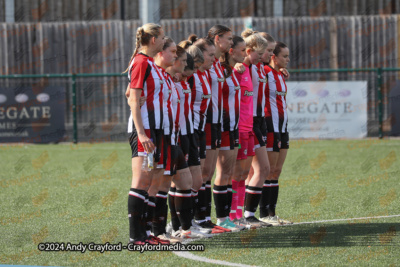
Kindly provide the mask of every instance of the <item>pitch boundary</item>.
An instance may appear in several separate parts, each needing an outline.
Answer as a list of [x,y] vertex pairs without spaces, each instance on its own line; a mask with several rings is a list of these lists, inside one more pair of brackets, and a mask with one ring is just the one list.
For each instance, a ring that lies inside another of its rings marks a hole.
[[[217,264],[227,266],[232,266],[243,267],[256,266],[254,265],[247,265],[243,264],[235,263],[219,260],[211,259],[204,257],[195,255],[187,251],[183,252],[174,251],[173,253],[179,257],[188,259],[196,261],[214,264]],[[292,225],[285,225],[285,227],[296,225],[309,224],[313,224],[330,222],[347,221],[357,220],[376,219],[389,218],[400,217],[400,214],[396,215],[376,216],[369,217],[347,218],[339,219],[325,220],[306,222],[293,223]]]

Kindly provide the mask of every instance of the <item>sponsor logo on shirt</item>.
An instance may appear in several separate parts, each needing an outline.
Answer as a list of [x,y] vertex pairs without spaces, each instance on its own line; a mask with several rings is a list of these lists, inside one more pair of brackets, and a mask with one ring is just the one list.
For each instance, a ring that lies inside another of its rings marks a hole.
[[188,94],[192,92],[191,91],[190,89],[186,90],[182,90],[182,91],[184,94]]
[[220,82],[224,82],[225,80],[225,78],[217,78],[217,81]]
[[240,90],[240,86],[236,86],[235,85],[234,90]]
[[277,94],[275,95],[286,96],[286,92],[284,92],[276,91],[275,93]]
[[268,81],[264,78],[265,79],[258,78],[259,82],[265,83]]
[[204,95],[203,93],[202,98],[203,99],[209,99],[213,96],[211,94],[207,95]]
[[244,96],[253,96],[253,91],[247,91],[247,89],[244,93]]
[[161,85],[164,84],[164,80],[161,79],[159,80]]

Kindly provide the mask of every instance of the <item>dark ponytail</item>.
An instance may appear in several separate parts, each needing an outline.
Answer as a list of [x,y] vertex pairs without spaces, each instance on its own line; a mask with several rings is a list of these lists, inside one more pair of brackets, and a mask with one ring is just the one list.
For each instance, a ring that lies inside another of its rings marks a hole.
[[[222,55],[221,67],[222,65],[226,70],[224,73],[224,77],[227,78],[231,76],[233,70],[229,63],[229,56],[230,58],[229,52],[227,52]],[[236,47],[239,43],[244,42],[245,42],[243,38],[239,36],[234,35],[232,40],[233,42],[232,49]]]
[[231,29],[225,26],[221,25],[214,25],[208,32],[207,39],[212,40],[210,41],[214,42],[216,36],[222,36],[226,33],[231,32]]
[[287,45],[285,43],[281,42],[277,42],[275,48],[273,52],[275,56],[278,56],[279,54],[283,48],[287,48]]

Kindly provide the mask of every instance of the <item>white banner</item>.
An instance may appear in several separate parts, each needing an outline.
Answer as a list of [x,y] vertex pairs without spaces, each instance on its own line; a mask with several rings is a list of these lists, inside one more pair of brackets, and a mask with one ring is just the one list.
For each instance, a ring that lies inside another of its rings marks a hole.
[[317,82],[287,82],[288,91],[287,96],[288,122],[288,130],[291,139],[306,138],[326,139],[343,138],[362,138],[367,136],[367,81],[329,81],[323,82],[319,81]]

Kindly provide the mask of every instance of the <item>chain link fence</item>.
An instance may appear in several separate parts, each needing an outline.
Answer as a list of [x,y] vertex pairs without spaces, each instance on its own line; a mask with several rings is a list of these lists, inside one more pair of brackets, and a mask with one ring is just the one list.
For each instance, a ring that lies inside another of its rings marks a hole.
[[[57,105],[62,105],[64,111],[62,114],[65,127],[65,131],[58,131],[58,134],[62,134],[62,140],[72,142],[92,142],[125,141],[127,137],[127,126],[130,110],[124,94],[128,83],[126,75],[118,74],[54,74],[50,75],[16,75],[0,76],[0,101],[2,92],[11,91],[15,97],[23,93],[27,90],[31,90],[36,96],[44,92],[55,92],[50,94],[51,100],[57,99]],[[400,136],[400,69],[392,69],[340,69],[336,70],[330,69],[296,70],[291,71],[290,81],[367,81],[367,107],[361,107],[367,114],[367,137]],[[28,107],[33,106],[37,103],[37,99],[28,99],[19,107]],[[8,106],[3,102],[1,115],[6,115]],[[20,122],[26,119],[19,110]],[[40,132],[40,127],[36,130]],[[29,139],[25,141],[35,141]],[[289,90],[288,95],[292,94]]]

